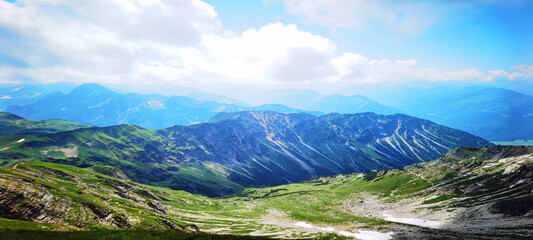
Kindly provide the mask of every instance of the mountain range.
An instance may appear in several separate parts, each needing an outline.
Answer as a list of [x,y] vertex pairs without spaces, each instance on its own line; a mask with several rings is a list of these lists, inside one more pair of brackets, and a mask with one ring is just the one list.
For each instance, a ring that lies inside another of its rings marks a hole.
[[404,113],[413,116],[430,120],[443,125],[465,131],[492,141],[533,140],[533,97],[506,89],[480,86],[470,87],[408,88],[382,92],[374,97],[391,106],[384,105],[360,95],[345,96],[321,94],[310,90],[288,90],[266,91],[256,97],[266,104],[253,107],[233,99],[217,95],[197,93],[186,96],[166,96],[154,94],[117,93],[96,84],[82,84],[71,91],[67,91],[72,85],[61,85],[62,92],[49,93],[54,88],[37,85],[1,85],[0,94],[0,108],[28,119],[39,120],[56,118],[100,126],[109,126],[121,124],[133,124],[152,129],[166,128],[175,125],[186,125],[204,122],[221,112],[254,111],[265,111],[270,110],[282,113],[308,113],[314,115],[321,115],[331,113],[349,113],[371,112],[382,114]]
[[348,113],[372,112],[380,114],[386,114],[403,113],[403,111],[399,109],[381,104],[367,97],[360,95],[355,95],[343,96],[334,94],[330,95],[323,94],[310,90],[279,89],[281,90],[264,90],[252,92],[253,97],[247,96],[245,98],[255,105],[264,104],[280,104],[294,108],[310,111],[316,111],[326,113]]
[[445,88],[412,89],[389,94],[395,98],[390,100],[391,105],[403,110],[407,114],[436,122],[440,124],[465,131],[489,140],[510,141],[519,139],[524,140],[533,139],[533,97],[506,89],[480,86],[462,88],[452,87]]
[[102,126],[108,126],[127,123],[140,125],[154,129],[171,126],[177,124],[188,124],[202,122],[213,116],[218,112],[226,110],[236,111],[238,107],[214,102],[205,102],[181,96],[168,97],[155,94],[124,94],[115,92],[96,84],[82,84],[68,93],[58,92],[41,97],[33,103],[26,105],[13,105],[8,107],[6,111],[31,119],[47,119],[56,118]]
[[[257,104],[268,103],[276,103],[308,111],[313,110],[328,113],[334,112],[343,113],[350,113],[380,110],[379,114],[405,113],[412,116],[430,120],[443,125],[465,131],[492,141],[533,140],[533,118],[533,96],[504,88],[476,85],[451,85],[437,87],[417,86],[404,86],[400,88],[372,87],[363,87],[354,86],[353,91],[362,93],[371,98],[371,102],[365,101],[366,97],[359,95],[344,96],[323,94],[309,90],[293,90],[289,89],[279,90],[261,91],[250,93],[251,96],[244,96],[242,100],[248,100]],[[372,106],[377,101],[382,107]],[[527,84],[520,84],[516,84],[526,88]],[[357,103],[361,100],[365,103]]]
[[[335,96],[329,96],[316,102],[314,107],[309,110],[302,110],[285,106],[280,104],[266,104],[254,107],[250,107],[195,99],[183,96],[164,96],[156,94],[142,94],[130,93],[126,94],[115,92],[96,84],[82,84],[68,93],[58,92],[43,96],[27,104],[10,105],[5,110],[29,119],[38,120],[56,118],[101,126],[108,126],[122,124],[133,124],[152,129],[156,129],[168,127],[178,124],[185,125],[204,122],[220,112],[234,112],[246,110],[252,110],[259,111],[272,110],[282,113],[295,113],[304,112],[316,115],[324,114],[319,110],[331,108],[333,113],[337,110],[342,113],[353,113],[369,111],[384,114],[398,112],[362,96],[345,97]],[[212,97],[202,95],[194,95],[203,99],[216,99]]]
[[[236,113],[220,113],[206,123],[186,126],[179,125],[159,130],[152,130],[133,125],[85,128],[87,125],[79,125],[80,129],[41,135],[13,135],[0,137],[0,159],[6,159],[5,163],[27,159],[33,159],[90,168],[97,172],[138,182],[209,195],[225,195],[233,193],[244,186],[275,185],[301,181],[312,177],[354,172],[369,172],[403,167],[410,164],[431,160],[452,149],[462,146],[479,146],[492,145],[488,141],[464,132],[439,125],[432,122],[400,114],[390,115],[379,115],[372,113],[348,114],[332,114],[316,116],[303,113],[295,114],[282,114],[270,111],[264,112],[245,111]],[[19,120],[16,116],[3,118]]]

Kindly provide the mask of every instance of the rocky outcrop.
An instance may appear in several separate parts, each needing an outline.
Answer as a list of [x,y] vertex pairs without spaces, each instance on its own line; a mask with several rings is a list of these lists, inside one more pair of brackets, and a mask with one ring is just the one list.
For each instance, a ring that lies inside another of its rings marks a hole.
[[0,179],[0,217],[14,219],[40,222],[57,223],[62,223],[70,208],[71,199],[58,197],[51,193],[43,186],[20,179],[16,179],[10,178],[10,180],[4,179]]
[[522,216],[533,217],[533,196],[524,197],[513,199],[508,199],[500,200],[491,205],[491,212],[495,214],[505,214],[515,216]]

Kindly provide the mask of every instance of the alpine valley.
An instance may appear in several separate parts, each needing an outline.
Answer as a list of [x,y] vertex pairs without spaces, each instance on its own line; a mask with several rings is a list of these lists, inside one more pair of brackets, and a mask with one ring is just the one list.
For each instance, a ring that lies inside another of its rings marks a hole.
[[487,147],[463,147],[455,149],[432,161],[411,165],[402,169],[314,178],[304,182],[271,187],[247,188],[230,197],[212,198],[172,189],[141,184],[97,173],[90,167],[79,167],[30,159],[5,164],[0,170],[0,222],[2,239],[223,239],[305,238],[328,239],[343,239],[355,237],[361,239],[527,239],[532,235],[533,197],[532,188],[533,148],[516,146],[491,146]]

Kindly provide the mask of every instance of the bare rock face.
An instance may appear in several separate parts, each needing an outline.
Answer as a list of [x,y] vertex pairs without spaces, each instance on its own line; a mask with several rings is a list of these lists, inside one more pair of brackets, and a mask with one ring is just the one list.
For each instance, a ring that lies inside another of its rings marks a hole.
[[46,167],[40,167],[43,169],[57,176],[72,180],[75,180],[76,178],[76,176],[67,173],[63,171],[58,170]]
[[5,179],[0,179],[0,217],[12,219],[52,223],[56,224],[61,223],[69,209],[70,199],[57,197],[52,194],[42,186],[37,185],[22,181],[9,181]]
[[525,197],[516,199],[502,200],[495,202],[491,207],[491,212],[497,214],[506,214],[514,216],[520,216],[533,217],[533,196]]
[[153,201],[148,201],[147,205],[157,211],[163,214],[167,214],[167,209],[164,205],[159,202]]
[[184,227],[183,231],[190,233],[198,233],[200,230],[198,226],[194,225],[191,225]]

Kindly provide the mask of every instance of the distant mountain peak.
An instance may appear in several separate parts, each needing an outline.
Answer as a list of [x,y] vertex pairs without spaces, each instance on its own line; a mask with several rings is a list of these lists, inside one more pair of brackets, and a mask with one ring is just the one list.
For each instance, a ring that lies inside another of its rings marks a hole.
[[84,83],[75,88],[69,93],[70,95],[81,94],[88,94],[97,92],[100,93],[115,93],[107,88],[95,83]]
[[263,111],[249,110],[244,111],[236,112],[222,112],[216,115],[207,122],[212,123],[220,122],[228,120],[248,120],[252,119],[264,121],[270,119],[275,119],[284,117],[289,116],[299,116],[297,115],[306,116],[314,116],[306,112],[294,113],[280,113],[276,111],[268,110]]

